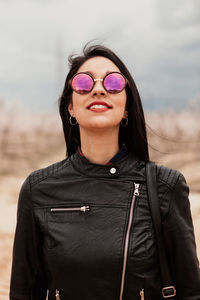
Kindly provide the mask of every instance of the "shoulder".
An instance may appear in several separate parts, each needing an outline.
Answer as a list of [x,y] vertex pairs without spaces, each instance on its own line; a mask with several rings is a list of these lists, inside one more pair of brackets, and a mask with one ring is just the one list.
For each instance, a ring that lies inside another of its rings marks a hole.
[[68,166],[70,161],[69,160],[68,158],[67,158],[60,161],[54,163],[43,168],[38,169],[30,173],[28,177],[27,177],[25,181],[28,182],[29,182],[30,186],[32,186],[38,183],[55,174],[57,174],[67,167]]
[[33,192],[32,188],[36,186],[37,186],[37,184],[56,174],[57,175],[69,165],[69,159],[67,158],[61,161],[57,162],[56,162],[48,166],[34,171],[29,174],[25,179],[22,185],[19,193],[18,202],[18,217],[22,212],[27,210],[32,209],[33,202],[32,200]]
[[161,165],[156,165],[157,167],[157,181],[162,184],[166,185],[168,188],[173,190],[178,183],[179,181],[185,182],[185,178],[183,174],[179,171],[175,169],[171,168]]
[[174,210],[175,205],[179,210],[183,208],[188,206],[188,202],[189,188],[186,182],[184,175],[179,171],[178,170],[161,165],[156,165],[157,167],[157,186],[158,198],[160,202],[160,204],[162,220],[164,220],[167,215],[169,215],[169,212]]

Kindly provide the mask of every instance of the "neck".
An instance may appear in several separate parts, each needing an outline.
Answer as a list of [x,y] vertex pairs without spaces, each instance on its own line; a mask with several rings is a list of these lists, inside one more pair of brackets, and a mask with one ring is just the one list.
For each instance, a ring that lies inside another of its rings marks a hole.
[[101,130],[96,131],[92,131],[85,128],[80,128],[81,149],[84,155],[90,162],[98,164],[106,164],[119,150],[119,145],[118,141],[119,137],[119,129],[113,128]]

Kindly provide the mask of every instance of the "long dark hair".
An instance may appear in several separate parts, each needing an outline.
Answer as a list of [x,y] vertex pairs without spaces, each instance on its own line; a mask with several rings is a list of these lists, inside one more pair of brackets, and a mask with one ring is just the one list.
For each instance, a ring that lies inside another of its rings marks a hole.
[[59,110],[62,121],[63,128],[67,151],[67,155],[69,156],[76,152],[77,149],[80,144],[80,133],[78,123],[76,126],[72,126],[69,122],[70,115],[68,111],[68,105],[72,99],[72,89],[69,83],[70,79],[75,75],[83,63],[90,58],[97,56],[105,57],[109,59],[118,67],[121,72],[128,80],[126,87],[127,100],[126,107],[128,111],[128,125],[124,127],[120,125],[119,132],[119,142],[124,143],[130,152],[132,152],[145,162],[149,161],[149,155],[147,137],[144,114],[140,96],[134,81],[127,68],[117,55],[107,47],[100,45],[87,45],[83,49],[83,55],[79,56],[70,55],[69,62],[70,69],[66,79],[64,89],[60,98],[59,99]]

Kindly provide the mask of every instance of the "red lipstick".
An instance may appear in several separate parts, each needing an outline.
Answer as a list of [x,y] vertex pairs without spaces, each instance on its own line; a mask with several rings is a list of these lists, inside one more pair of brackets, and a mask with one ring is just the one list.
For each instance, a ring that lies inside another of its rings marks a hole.
[[94,112],[103,112],[108,110],[112,108],[112,106],[111,106],[107,103],[103,101],[95,101],[91,103],[90,103],[88,107],[86,108]]

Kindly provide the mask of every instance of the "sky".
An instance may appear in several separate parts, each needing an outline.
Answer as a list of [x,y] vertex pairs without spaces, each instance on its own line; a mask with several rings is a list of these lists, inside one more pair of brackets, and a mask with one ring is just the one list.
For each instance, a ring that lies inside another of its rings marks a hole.
[[88,41],[94,40],[112,49],[124,62],[133,76],[141,96],[144,108],[148,110],[183,109],[190,103],[200,100],[200,0],[126,0],[122,1],[112,0],[31,0],[0,0],[0,101],[4,101],[8,105],[14,105],[21,110],[27,110],[37,112],[56,111],[58,108],[57,101],[62,91],[68,70],[68,56],[73,53],[80,54],[83,47]]

